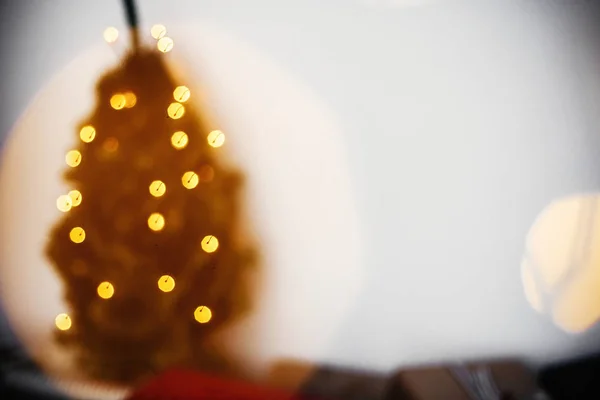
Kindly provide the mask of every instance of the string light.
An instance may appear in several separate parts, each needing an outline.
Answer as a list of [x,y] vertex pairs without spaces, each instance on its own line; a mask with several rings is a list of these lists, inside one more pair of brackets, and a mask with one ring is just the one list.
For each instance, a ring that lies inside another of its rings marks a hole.
[[151,195],[155,197],[159,197],[163,196],[166,191],[166,188],[165,183],[159,180],[155,180],[150,184],[149,189]]
[[218,130],[212,130],[207,137],[208,144],[213,147],[216,148],[220,147],[224,144],[225,140],[225,136],[222,131]]
[[164,275],[159,278],[158,282],[158,286],[161,291],[166,292],[170,292],[174,289],[175,285],[175,281],[171,276],[167,275]]
[[71,319],[68,314],[64,313],[60,313],[62,314],[57,315],[55,319],[55,324],[58,329],[62,331],[65,331],[70,329],[72,325],[72,323]]
[[76,227],[72,229],[71,230],[69,236],[72,242],[77,243],[77,244],[82,243],[85,239],[86,235],[84,229],[80,227]]
[[110,104],[112,108],[116,110],[120,110],[124,108],[126,104],[126,100],[125,95],[121,94],[122,93],[117,93],[112,96],[110,100]]
[[160,231],[164,228],[165,224],[165,220],[163,215],[159,213],[152,213],[148,219],[148,225],[151,230],[156,231]]
[[211,182],[214,177],[214,172],[213,168],[209,165],[204,165],[200,168],[199,173],[200,181],[205,182]]
[[193,171],[189,171],[185,173],[184,173],[182,177],[182,183],[184,187],[188,189],[192,189],[196,187],[198,185],[199,181],[198,175],[194,172]]
[[207,235],[202,239],[201,246],[203,250],[207,253],[212,253],[216,251],[218,249],[219,243],[218,239],[213,235]]
[[77,190],[71,190],[68,194],[72,202],[72,206],[75,207],[79,206],[81,204],[82,200],[82,194]]
[[85,125],[87,126],[82,127],[80,131],[80,138],[83,142],[88,143],[92,142],[95,138],[96,132],[94,127],[90,125]]
[[103,299],[109,299],[114,296],[114,291],[115,293],[114,287],[110,282],[106,281],[101,283],[100,283],[97,288],[97,292],[99,296]]
[[165,26],[161,24],[156,24],[151,27],[151,35],[154,39],[158,40],[162,38],[166,35],[167,31]]
[[65,160],[68,166],[72,167],[76,167],[80,165],[82,158],[82,157],[81,153],[77,150],[71,150],[65,155]]
[[174,148],[179,150],[184,148],[187,146],[188,142],[188,136],[185,132],[181,131],[177,131],[172,135],[171,139],[171,143]]
[[103,149],[108,152],[113,152],[117,150],[118,150],[119,145],[119,141],[115,138],[113,137],[109,137],[104,141],[103,145]]
[[204,306],[200,306],[195,309],[194,313],[194,317],[196,321],[202,324],[210,321],[212,317],[212,312],[208,307]]
[[172,39],[170,37],[164,36],[158,40],[157,45],[158,50],[164,53],[170,52],[172,50],[174,43]]
[[118,30],[114,27],[110,27],[106,28],[103,34],[104,40],[109,43],[115,43],[118,38],[119,34]]
[[173,96],[175,100],[181,103],[185,103],[190,97],[191,93],[189,88],[185,86],[179,86],[175,88],[173,92]]
[[179,103],[175,102],[169,105],[167,111],[169,117],[173,119],[180,119],[185,113],[185,109],[183,105]]
[[72,207],[72,198],[67,195],[62,195],[58,197],[56,201],[56,205],[59,211],[64,212],[68,212]]
[[135,94],[133,92],[129,91],[129,92],[124,93],[125,105],[126,108],[131,108],[135,106],[137,102],[137,98]]

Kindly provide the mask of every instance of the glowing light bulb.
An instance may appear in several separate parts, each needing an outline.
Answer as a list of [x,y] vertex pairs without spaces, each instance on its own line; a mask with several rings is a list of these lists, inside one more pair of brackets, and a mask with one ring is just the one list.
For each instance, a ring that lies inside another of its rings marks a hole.
[[159,180],[155,180],[150,184],[149,189],[151,195],[155,197],[159,197],[163,196],[166,191],[166,188],[165,183]]
[[77,243],[77,244],[82,243],[85,239],[86,235],[84,229],[80,227],[74,227],[70,232],[69,236],[72,242]]
[[126,108],[131,108],[135,106],[137,102],[137,98],[135,94],[134,93],[129,91],[129,92],[124,93],[125,105]]
[[110,299],[114,294],[114,287],[110,282],[106,281],[101,283],[100,283],[97,288],[97,292],[100,297],[104,299]]
[[166,35],[167,31],[165,26],[161,24],[156,24],[151,27],[151,34],[154,39],[158,40],[162,38]]
[[109,43],[114,43],[118,39],[119,33],[117,29],[116,28],[112,26],[105,29],[103,35],[105,41]]
[[207,141],[209,145],[215,148],[221,147],[224,144],[225,140],[225,136],[222,131],[218,130],[212,130],[207,137]]
[[182,177],[182,183],[184,187],[188,189],[192,189],[196,187],[198,185],[199,181],[198,175],[196,173],[192,171],[187,171]]
[[164,228],[165,224],[165,220],[163,215],[159,213],[152,213],[148,219],[148,225],[151,230],[156,231],[160,231]]
[[207,235],[202,239],[201,246],[203,250],[207,253],[212,253],[216,251],[218,249],[219,243],[218,239],[213,235]]
[[214,177],[214,172],[213,168],[209,165],[205,165],[200,168],[199,173],[200,181],[205,182],[211,182]]
[[73,205],[71,197],[67,195],[62,195],[57,198],[56,203],[58,210],[63,212],[67,212],[71,209]]
[[159,278],[158,282],[158,286],[161,291],[166,292],[170,292],[174,289],[175,285],[175,281],[171,276],[167,275],[164,275]]
[[57,315],[55,319],[55,324],[58,329],[62,331],[65,331],[70,329],[72,325],[72,322],[70,317],[66,313],[62,313],[58,315]]
[[190,98],[191,93],[189,88],[185,86],[179,86],[174,89],[173,94],[174,99],[179,102],[184,103]]
[[95,137],[96,133],[95,129],[94,127],[90,125],[85,125],[87,126],[82,127],[80,131],[80,138],[83,142],[88,143],[93,141]]
[[200,306],[195,309],[194,313],[194,317],[197,322],[202,323],[206,323],[210,321],[212,317],[212,312],[208,307],[204,306]]
[[112,96],[110,100],[110,104],[112,108],[116,110],[120,110],[124,108],[126,104],[126,100],[125,95],[121,94],[122,93],[117,93]]
[[170,37],[164,36],[158,40],[157,45],[158,50],[164,53],[170,52],[172,49],[174,44],[173,40]]
[[71,190],[68,194],[72,202],[72,206],[75,207],[79,206],[81,204],[82,200],[82,194],[77,190]]
[[175,102],[169,105],[167,111],[168,116],[173,119],[180,119],[185,113],[185,109],[183,105],[179,103]]
[[65,155],[65,160],[68,166],[72,167],[76,167],[81,164],[82,157],[81,153],[79,151],[75,150],[71,150]]
[[182,149],[186,147],[188,143],[188,137],[186,133],[182,131],[178,131],[173,134],[171,138],[171,142],[172,146],[176,149]]

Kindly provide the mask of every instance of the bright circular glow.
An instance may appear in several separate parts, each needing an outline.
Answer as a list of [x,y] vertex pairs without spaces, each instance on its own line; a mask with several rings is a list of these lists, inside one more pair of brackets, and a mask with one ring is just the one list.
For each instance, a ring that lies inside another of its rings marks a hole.
[[207,253],[212,253],[216,251],[218,249],[219,243],[218,239],[213,235],[207,235],[202,239],[201,246],[203,250]]
[[126,96],[120,93],[117,93],[112,96],[110,100],[111,107],[116,110],[120,110],[124,108],[126,104]]
[[171,138],[171,142],[172,146],[176,149],[182,149],[186,147],[188,143],[188,136],[185,132],[181,131],[178,131],[173,134]]
[[129,91],[129,92],[124,93],[125,105],[126,108],[131,108],[135,106],[137,102],[137,98],[135,94],[134,93]]
[[165,220],[163,215],[159,213],[152,213],[148,219],[148,225],[151,230],[156,231],[160,231],[164,228],[165,224]]
[[212,312],[208,307],[204,306],[200,306],[195,309],[194,313],[194,317],[198,323],[206,323],[210,321],[212,317]]
[[95,137],[96,133],[95,129],[92,125],[88,125],[83,127],[82,127],[80,131],[80,138],[83,142],[88,143],[93,141]]
[[63,212],[67,212],[71,209],[73,205],[71,197],[67,195],[62,195],[57,198],[56,203],[58,210]]
[[157,45],[158,50],[164,53],[170,52],[172,50],[174,43],[172,39],[170,37],[164,36],[158,40]]
[[81,164],[82,157],[81,153],[77,150],[71,150],[66,154],[65,159],[66,163],[71,167],[76,167]]
[[166,292],[170,292],[174,289],[175,285],[175,281],[171,276],[167,275],[164,275],[159,278],[158,282],[158,286],[161,291]]
[[196,187],[198,185],[199,181],[198,175],[196,173],[192,171],[187,171],[182,177],[182,183],[184,187],[188,189],[192,189]]
[[68,194],[72,202],[72,206],[75,207],[79,206],[81,204],[82,200],[82,194],[77,190],[71,190]]
[[110,27],[106,28],[103,34],[104,40],[109,43],[115,43],[118,38],[119,34],[118,30],[114,27]]
[[155,197],[160,197],[164,195],[166,191],[166,188],[165,183],[159,180],[155,180],[150,184],[149,189],[151,195]]
[[80,227],[74,227],[70,232],[69,236],[72,242],[77,243],[77,244],[82,243],[85,239],[86,235],[84,229]]
[[104,299],[110,299],[114,294],[114,287],[110,282],[106,281],[101,283],[100,283],[97,288],[97,292],[100,297]]
[[72,323],[71,319],[68,314],[64,313],[60,313],[62,314],[57,315],[55,319],[55,324],[58,329],[62,331],[65,331],[70,329],[72,325]]
[[225,136],[222,131],[218,130],[212,130],[207,137],[207,141],[209,145],[215,148],[221,147],[224,144],[225,140]]
[[161,24],[156,24],[151,27],[151,35],[154,39],[158,40],[162,38],[166,35],[167,31],[165,26]]
[[185,113],[185,109],[183,105],[179,103],[175,102],[170,104],[167,110],[168,116],[173,119],[180,119]]
[[173,98],[177,101],[183,103],[185,103],[190,97],[191,93],[189,88],[185,86],[177,86],[173,92]]

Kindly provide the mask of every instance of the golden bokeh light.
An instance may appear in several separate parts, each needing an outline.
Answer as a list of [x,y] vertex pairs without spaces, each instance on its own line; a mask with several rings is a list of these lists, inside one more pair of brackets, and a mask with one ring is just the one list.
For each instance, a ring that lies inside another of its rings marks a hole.
[[110,282],[106,281],[101,283],[100,283],[97,288],[97,292],[99,296],[103,299],[109,299],[114,296],[114,291],[115,293],[114,287]]
[[207,253],[211,253],[215,252],[218,248],[219,246],[219,242],[217,238],[213,235],[207,235],[202,239],[201,246],[203,250]]
[[85,239],[86,235],[84,229],[80,227],[76,227],[72,229],[71,230],[69,236],[72,242],[77,243],[77,244],[82,243]]
[[72,325],[72,323],[71,319],[68,314],[64,313],[60,313],[62,314],[57,315],[55,319],[55,324],[58,329],[62,331],[65,331],[70,329]]
[[165,220],[163,215],[159,213],[152,213],[148,219],[148,225],[151,230],[156,231],[160,231],[164,228],[165,224]]
[[133,92],[129,91],[123,94],[125,101],[125,107],[127,108],[131,108],[135,106],[137,102],[137,98],[135,94]]
[[68,194],[68,195],[71,199],[73,208],[74,207],[76,207],[80,205],[82,201],[82,194],[77,190],[71,190]]
[[65,160],[68,166],[72,167],[76,167],[80,165],[82,158],[82,157],[81,153],[77,150],[71,150],[65,155]]
[[120,110],[124,108],[126,104],[126,96],[120,93],[117,93],[112,96],[111,95],[110,103],[111,107],[116,110]]
[[119,36],[119,32],[116,28],[111,26],[105,29],[103,35],[105,41],[109,43],[115,43]]
[[200,168],[198,176],[199,174],[200,181],[205,182],[211,182],[214,177],[214,169],[209,165],[204,165]]
[[156,24],[151,27],[150,33],[151,31],[151,35],[154,39],[158,40],[162,38],[166,35],[167,31],[165,26],[161,24]]
[[225,140],[225,136],[222,131],[218,130],[212,130],[207,137],[208,144],[213,147],[216,148],[220,147],[224,144]]
[[189,88],[185,86],[179,86],[174,89],[173,94],[173,98],[177,101],[183,103],[185,103],[190,97],[191,93]]
[[185,109],[183,105],[179,103],[175,102],[169,105],[167,111],[168,116],[173,119],[180,119],[185,113]]
[[164,53],[170,52],[172,50],[174,43],[172,39],[170,37],[164,36],[158,40],[157,45],[158,50]]
[[170,292],[174,289],[175,285],[175,281],[171,276],[167,275],[164,275],[159,278],[158,282],[158,286],[161,291],[166,292]]
[[63,212],[67,212],[72,208],[73,204],[71,197],[67,195],[62,195],[58,197],[56,201],[56,205],[59,211]]
[[208,307],[204,306],[200,306],[195,309],[194,313],[194,317],[196,321],[202,324],[202,323],[206,323],[210,321],[212,317],[212,312]]
[[94,127],[90,125],[85,125],[87,126],[82,127],[80,131],[80,138],[83,142],[88,143],[92,142],[94,140],[96,133],[96,131]]
[[119,142],[116,138],[112,137],[108,137],[103,143],[103,149],[108,152],[113,152],[117,150],[119,146]]
[[155,180],[150,184],[149,189],[151,195],[155,197],[160,197],[164,195],[166,191],[166,188],[165,183],[159,180]]
[[188,143],[188,136],[185,132],[181,131],[177,131],[172,135],[171,140],[172,146],[176,149],[182,149],[186,147]]
[[182,177],[182,183],[184,187],[188,189],[192,189],[196,187],[198,185],[199,181],[198,175],[194,172],[193,171],[189,171],[185,173],[184,173]]

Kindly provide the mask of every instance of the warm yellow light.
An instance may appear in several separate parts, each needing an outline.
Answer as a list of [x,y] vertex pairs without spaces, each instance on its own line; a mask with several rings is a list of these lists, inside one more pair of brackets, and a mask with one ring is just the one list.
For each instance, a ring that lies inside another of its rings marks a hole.
[[222,131],[218,130],[212,130],[207,137],[207,142],[208,140],[209,145],[215,148],[221,147],[224,144],[225,140],[225,136]]
[[129,92],[124,93],[125,105],[126,108],[131,108],[135,106],[137,102],[137,98],[135,94],[134,93],[129,91]]
[[100,297],[104,299],[110,299],[114,294],[114,287],[110,282],[106,281],[101,283],[100,283],[97,288],[97,292]]
[[167,31],[165,26],[161,24],[156,24],[152,26],[151,30],[151,34],[154,39],[158,40],[162,38],[166,35]]
[[85,239],[86,235],[84,229],[80,227],[76,227],[71,230],[69,235],[72,242],[77,243],[82,243]]
[[185,113],[185,109],[183,105],[179,103],[175,102],[170,104],[167,110],[168,116],[173,119],[178,119],[182,117]]
[[187,171],[182,177],[182,183],[184,187],[188,189],[192,189],[196,187],[198,185],[199,181],[198,175],[196,173],[192,171]]
[[160,231],[164,228],[165,224],[165,220],[163,215],[159,213],[152,213],[148,219],[148,225],[151,230],[156,231]]
[[126,104],[126,99],[124,95],[120,93],[117,93],[112,96],[110,100],[110,104],[112,108],[116,110],[120,110],[124,108]]
[[65,159],[66,163],[71,167],[76,167],[81,164],[82,157],[81,153],[76,150],[72,150],[66,153]]
[[172,135],[171,140],[172,146],[177,149],[182,149],[186,147],[188,143],[188,137],[186,133],[182,131],[177,131]]
[[114,43],[118,38],[119,34],[118,30],[114,27],[110,27],[106,28],[103,34],[104,40],[109,43]]
[[200,168],[199,173],[200,181],[205,182],[211,182],[214,177],[214,172],[213,168],[209,165],[205,165]]
[[75,207],[79,206],[81,204],[82,200],[82,194],[77,190],[71,190],[68,194],[72,202],[72,206]]
[[173,96],[175,100],[179,102],[184,103],[190,98],[191,93],[188,87],[184,86],[177,86],[173,92]]
[[72,322],[70,317],[66,313],[62,313],[58,315],[57,315],[55,319],[55,324],[58,329],[62,331],[65,331],[70,329],[72,325]]
[[80,138],[83,142],[88,143],[93,141],[95,137],[96,132],[94,127],[90,125],[88,125],[81,128],[80,133]]
[[172,50],[174,43],[172,39],[170,37],[164,36],[158,40],[157,45],[158,50],[164,53],[170,52]]
[[218,239],[213,235],[207,235],[202,239],[201,246],[204,251],[208,253],[212,253],[216,251],[218,249],[219,243]]
[[198,306],[194,312],[194,317],[198,323],[206,323],[210,321],[212,317],[212,313],[210,309],[208,307],[204,306]]
[[160,197],[164,195],[166,191],[166,188],[165,183],[159,180],[155,180],[150,184],[149,189],[151,195],[155,197]]
[[170,292],[174,289],[175,285],[175,281],[171,276],[167,275],[164,275],[159,278],[158,282],[158,286],[161,291],[166,292]]
[[72,200],[68,195],[62,195],[58,197],[56,201],[56,205],[59,211],[66,212],[67,212],[71,209],[73,205]]

